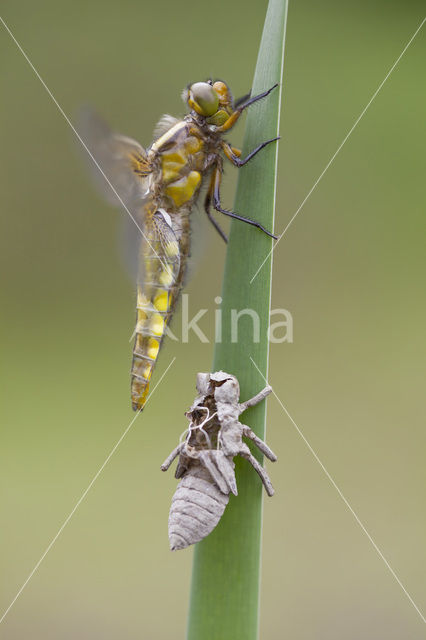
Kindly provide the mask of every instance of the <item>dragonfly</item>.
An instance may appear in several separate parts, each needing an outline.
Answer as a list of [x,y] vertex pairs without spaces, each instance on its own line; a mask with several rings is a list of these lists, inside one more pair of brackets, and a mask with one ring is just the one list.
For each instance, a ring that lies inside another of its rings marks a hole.
[[94,111],[86,110],[81,118],[80,130],[84,144],[94,162],[92,173],[110,202],[123,206],[131,217],[139,234],[136,319],[131,375],[131,400],[134,411],[141,411],[147,401],[150,381],[166,330],[177,304],[183,285],[190,249],[190,215],[199,196],[203,184],[207,183],[204,208],[209,220],[226,243],[228,238],[212,214],[212,210],[251,225],[271,237],[277,238],[258,222],[226,209],[221,205],[220,190],[225,158],[238,168],[242,167],[267,145],[279,139],[273,138],[260,144],[243,159],[240,151],[222,138],[236,124],[244,110],[254,103],[268,96],[278,85],[255,96],[249,94],[234,102],[229,86],[221,80],[208,80],[187,85],[182,96],[190,111],[181,120],[165,114],[160,120],[154,132],[154,142],[146,149],[133,139],[114,132]]

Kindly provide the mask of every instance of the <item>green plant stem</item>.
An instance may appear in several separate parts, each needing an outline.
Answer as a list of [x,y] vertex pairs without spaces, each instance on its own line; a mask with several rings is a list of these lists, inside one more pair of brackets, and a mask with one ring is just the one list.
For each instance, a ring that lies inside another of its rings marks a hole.
[[[262,509],[262,485],[259,478],[247,461],[236,458],[236,471],[239,494],[236,499],[232,496],[220,523],[208,537],[195,547],[188,629],[188,640],[254,640],[258,637],[260,558]],[[250,355],[266,379],[268,366],[268,335],[270,303],[272,256],[268,258],[263,268],[250,285],[250,280],[271,249],[273,241],[259,230],[234,219],[232,223],[226,262],[222,295],[222,341],[215,345],[213,372],[221,369],[236,376],[241,385],[241,401],[253,396],[266,384],[250,359]],[[271,143],[240,170],[234,211],[260,221],[267,229],[273,229],[276,179],[277,143]],[[278,82],[282,83],[282,73],[287,6],[287,0],[270,0],[260,47],[252,89],[253,96]],[[249,109],[243,149],[243,157],[260,143],[278,135],[281,85],[278,89]],[[242,419],[263,439],[265,434],[266,404],[264,402],[242,414]],[[251,308],[259,318],[259,342],[253,340],[253,318],[247,314],[241,316],[238,322],[238,336],[231,336],[231,310],[240,311]],[[255,456],[261,461],[260,452],[252,450]]]

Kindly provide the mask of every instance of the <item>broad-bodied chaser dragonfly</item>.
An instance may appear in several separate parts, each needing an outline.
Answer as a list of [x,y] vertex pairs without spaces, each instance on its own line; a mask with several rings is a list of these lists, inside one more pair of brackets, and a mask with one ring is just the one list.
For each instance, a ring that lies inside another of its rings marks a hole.
[[112,132],[104,122],[92,112],[87,111],[82,120],[81,133],[105,185],[115,195],[113,201],[124,206],[139,229],[140,239],[137,297],[137,315],[131,374],[131,397],[133,410],[143,409],[147,399],[150,380],[167,326],[174,311],[183,283],[190,246],[190,214],[205,179],[209,177],[204,207],[209,219],[226,243],[227,238],[211,212],[211,207],[221,213],[255,226],[270,236],[275,237],[259,223],[221,207],[220,190],[224,156],[237,167],[241,167],[263,148],[277,138],[262,143],[241,160],[241,152],[222,138],[235,124],[244,110],[255,102],[267,96],[277,85],[252,98],[249,94],[234,103],[229,87],[222,81],[209,81],[191,84],[184,90],[183,97],[191,111],[182,120],[166,115],[162,117],[155,131],[154,143],[146,150],[134,140]]

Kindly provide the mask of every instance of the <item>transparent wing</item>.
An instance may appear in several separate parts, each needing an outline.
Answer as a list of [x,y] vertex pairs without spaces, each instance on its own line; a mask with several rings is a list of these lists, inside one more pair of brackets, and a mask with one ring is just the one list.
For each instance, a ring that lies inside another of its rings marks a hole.
[[135,140],[112,131],[102,118],[91,109],[86,107],[80,110],[78,121],[78,131],[88,149],[83,151],[96,187],[107,202],[116,206],[124,206],[132,210],[132,213],[139,213],[141,202],[148,195],[148,177],[151,171],[145,149]]
[[77,123],[78,132],[87,148],[80,146],[79,150],[83,157],[97,191],[110,204],[124,209],[119,240],[119,254],[126,270],[132,278],[136,280],[138,269],[138,258],[144,238],[144,204],[149,194],[149,179],[150,169],[145,149],[135,140],[114,132],[102,118],[90,107],[80,108]]
[[164,114],[160,119],[156,125],[153,133],[154,141],[160,137],[168,131],[181,120],[172,116],[168,114]]
[[[152,302],[162,287],[166,286],[169,290],[178,284],[181,264],[181,255],[179,242],[172,228],[170,219],[166,219],[167,214],[161,208],[153,216],[149,216],[145,221],[144,231],[145,241],[141,246],[137,282],[145,298]],[[170,311],[169,306],[161,311]]]
[[[209,249],[211,243],[216,243],[217,251],[221,256],[225,254],[226,246],[212,227],[207,218],[201,205],[196,204],[191,214],[191,252],[186,261],[186,270],[184,284],[189,283],[197,272]],[[120,229],[117,239],[117,243],[120,260],[132,281],[135,281],[138,277],[138,256],[140,248],[140,239],[134,224],[129,216],[123,216],[120,221]]]
[[174,279],[175,281],[180,271],[180,264],[181,258],[179,242],[173,230],[171,220],[164,211],[161,209],[155,213],[152,219],[153,237],[161,248],[159,252],[162,258],[163,268],[166,267],[171,270],[174,275]]
[[[133,280],[143,281],[145,266],[140,254],[145,251],[142,245],[147,243],[153,245],[159,254],[164,252],[166,261],[169,249],[167,240],[169,224],[161,221],[152,221],[147,225],[144,206],[149,196],[149,189],[151,170],[145,149],[135,140],[112,131],[106,122],[90,107],[80,109],[77,125],[78,131],[88,150],[80,148],[94,184],[101,196],[110,204],[120,207],[126,211],[122,218],[118,242],[118,250],[125,269]],[[192,245],[193,249],[189,264],[187,279],[189,279],[201,257],[205,253],[206,239],[213,235],[202,210],[197,211],[196,206],[192,216],[192,235],[197,239]],[[170,116],[163,116],[157,127],[154,138],[168,130],[178,121]],[[170,244],[175,244],[175,238]]]

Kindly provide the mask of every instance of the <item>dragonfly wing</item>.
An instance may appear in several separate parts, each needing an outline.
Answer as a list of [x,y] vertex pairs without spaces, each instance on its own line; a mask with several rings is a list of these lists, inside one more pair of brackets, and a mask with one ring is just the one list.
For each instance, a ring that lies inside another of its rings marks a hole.
[[103,119],[91,109],[85,108],[80,110],[78,121],[78,130],[86,150],[85,154],[94,183],[101,195],[111,204],[132,209],[132,215],[140,213],[139,205],[148,193],[148,177],[151,171],[145,149],[137,142],[131,138],[113,132]]
[[150,313],[160,313],[165,325],[168,321],[176,298],[179,292],[175,290],[177,286],[181,289],[179,279],[181,268],[181,255],[179,242],[173,230],[169,215],[160,208],[155,214],[146,218],[140,243],[137,281],[138,285],[138,307],[147,305]]
[[156,125],[154,129],[153,136],[154,140],[158,139],[180,121],[179,119],[172,116],[168,114],[164,114],[160,119]]
[[135,283],[139,277],[139,258],[141,242],[143,237],[136,227],[133,221],[129,216],[125,215],[120,217],[117,236],[117,250],[121,264],[132,283]]
[[[189,283],[197,272],[200,264],[206,256],[211,241],[217,242],[219,252],[224,253],[226,246],[221,239],[217,239],[217,235],[211,227],[204,212],[195,205],[194,209],[191,213],[191,255],[185,256],[186,264],[184,284]],[[120,261],[132,282],[137,281],[140,270],[138,266],[139,261],[140,239],[140,234],[135,227],[134,223],[129,216],[123,216],[120,221],[119,230],[117,237],[117,244]]]
[[[129,234],[132,244],[137,239],[138,255],[137,319],[131,376],[132,405],[135,410],[142,410],[148,395],[149,383],[167,327],[176,305],[183,282],[189,250],[189,210],[184,207],[169,213],[163,208],[162,201],[156,194],[155,172],[143,147],[130,138],[114,133],[102,119],[91,110],[87,109],[81,112],[79,130],[90,159],[89,166],[96,185],[108,202],[124,206],[137,227]],[[170,117],[162,125],[171,125]]]
[[155,230],[155,236],[158,240],[161,249],[161,253],[164,258],[162,267],[163,269],[166,265],[177,278],[180,270],[180,250],[179,243],[172,226],[172,222],[170,217],[164,209],[159,209],[154,215],[152,220]]

